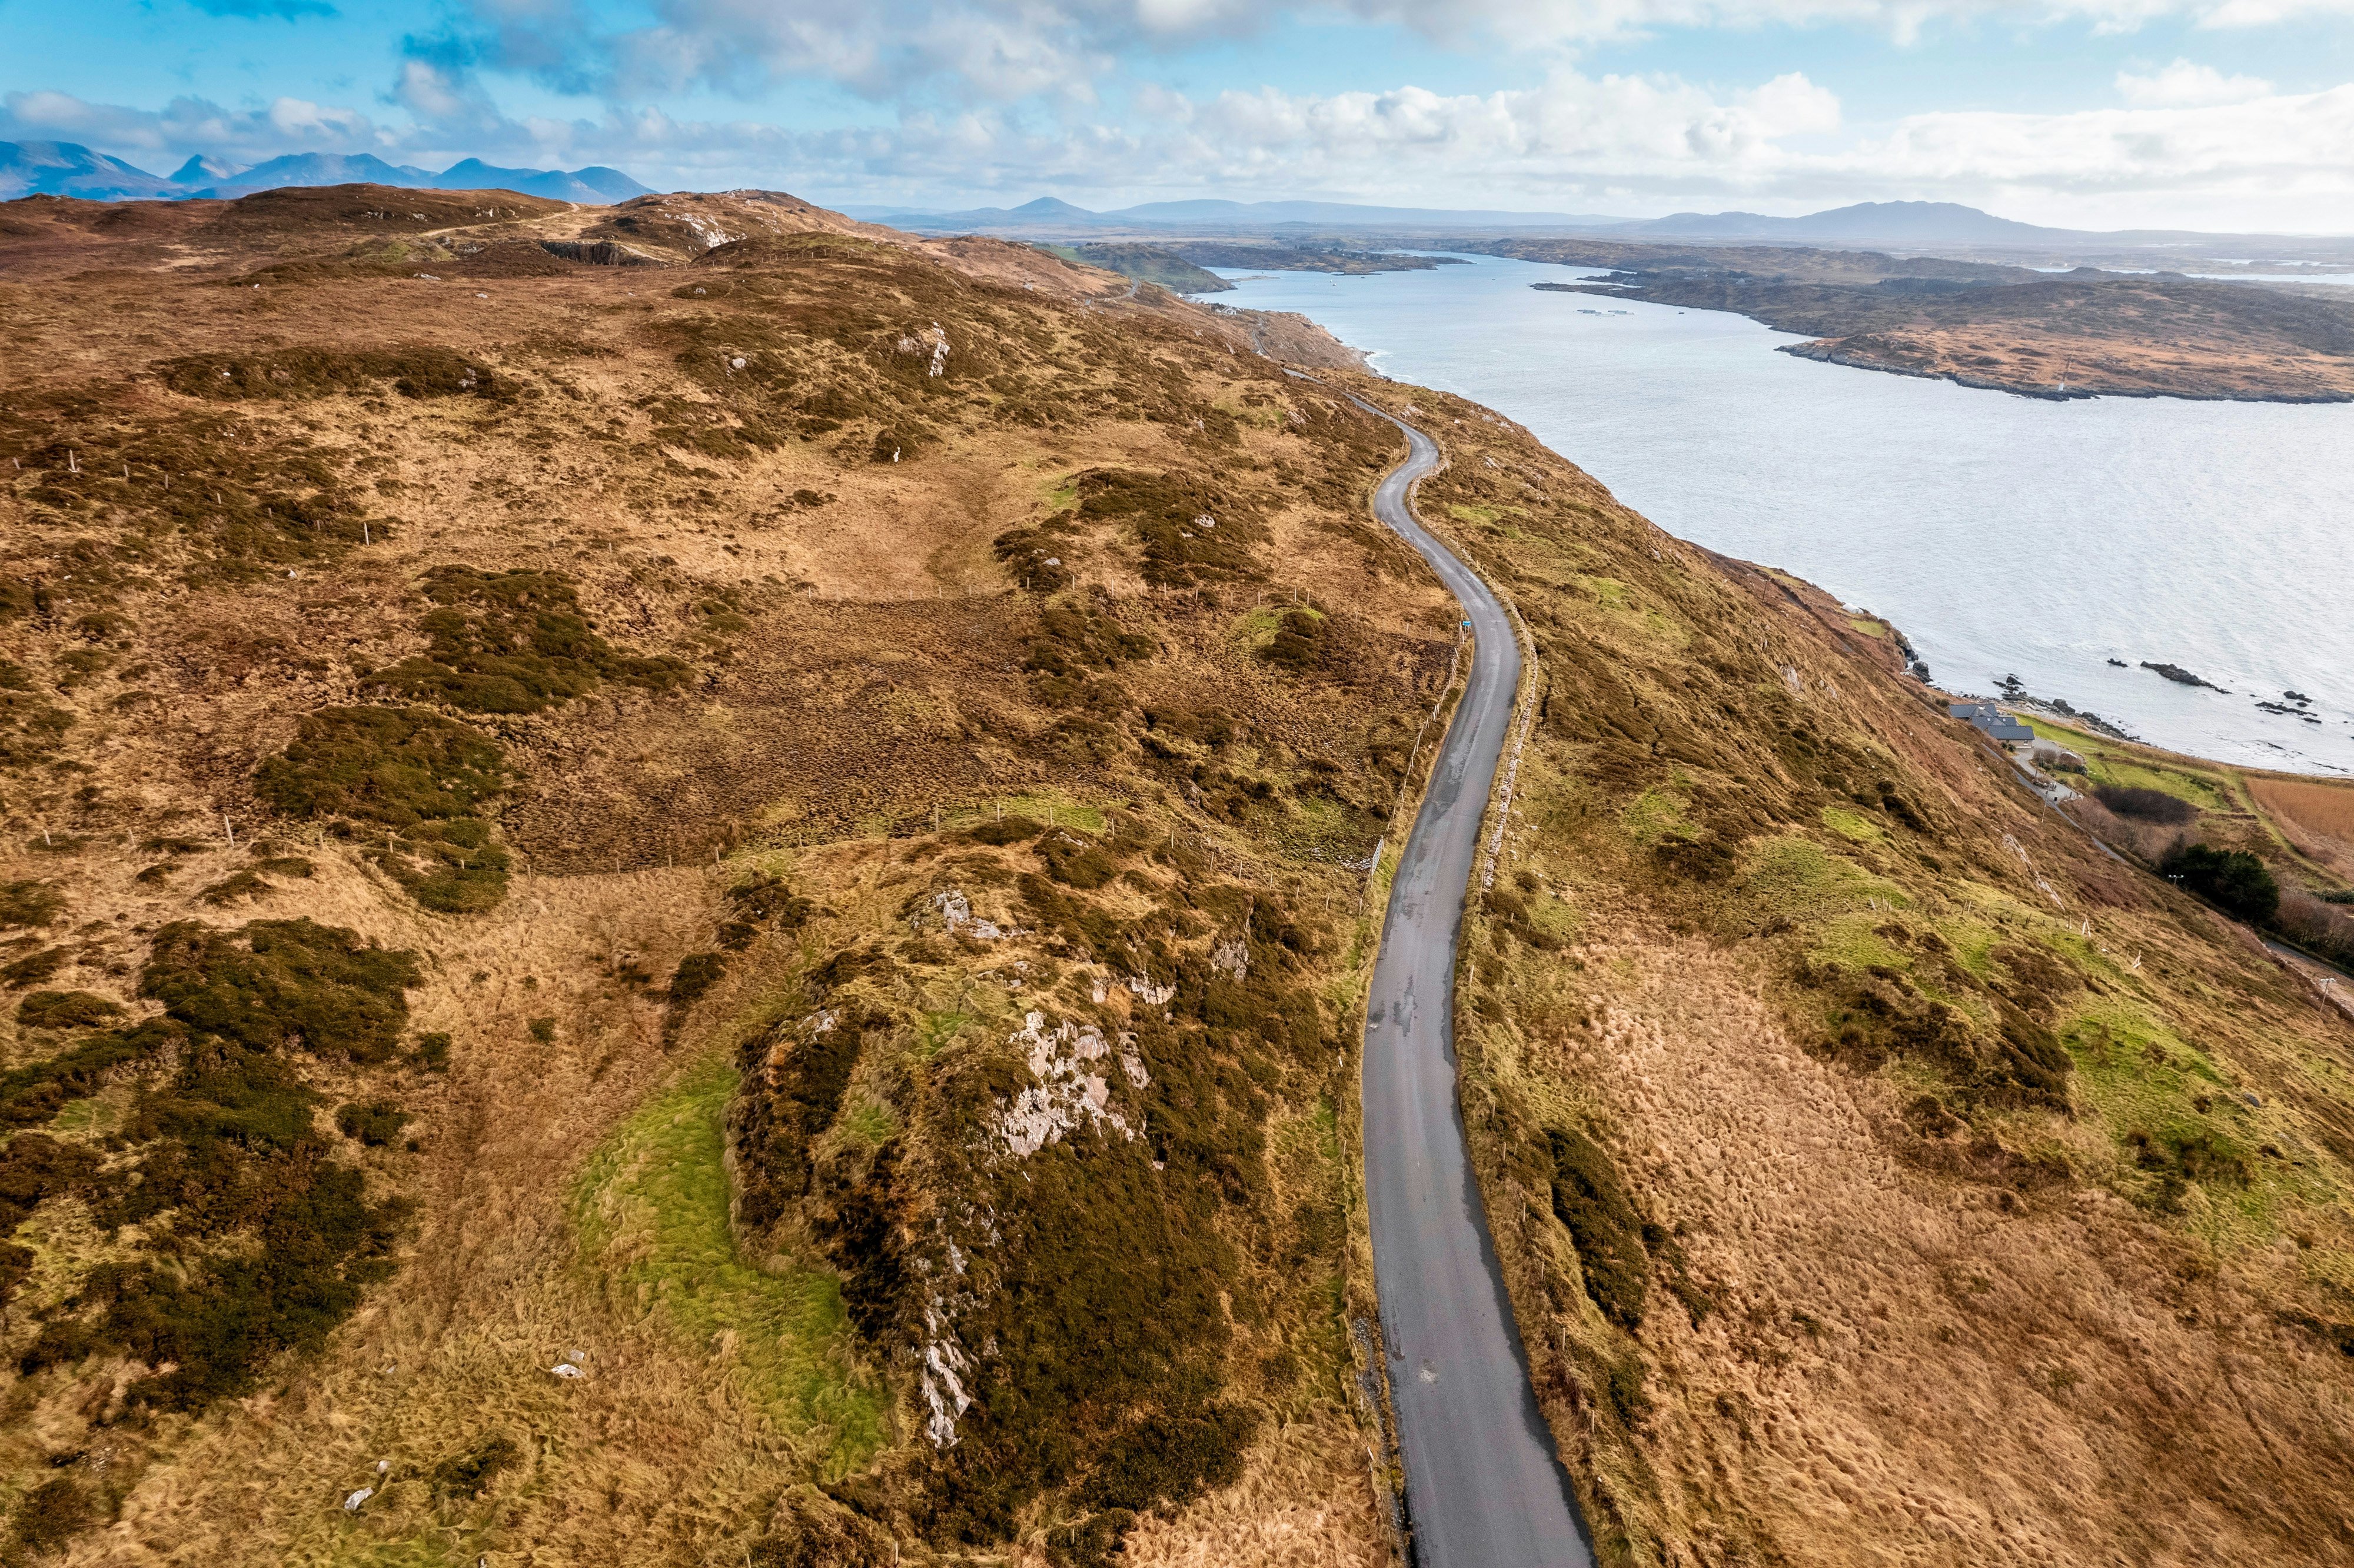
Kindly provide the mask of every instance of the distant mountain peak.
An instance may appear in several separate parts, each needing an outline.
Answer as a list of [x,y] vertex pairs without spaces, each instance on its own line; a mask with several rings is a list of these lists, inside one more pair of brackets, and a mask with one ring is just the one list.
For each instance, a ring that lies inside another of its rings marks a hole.
[[0,201],[38,193],[101,200],[232,197],[265,189],[363,183],[408,188],[467,189],[493,188],[588,205],[612,205],[652,191],[620,170],[597,164],[570,172],[495,167],[476,157],[466,159],[438,175],[420,168],[391,164],[373,154],[291,154],[249,167],[207,154],[191,155],[169,177],[158,176],[76,143],[0,143]]
[[1097,213],[1052,196],[1042,196],[1012,210],[1014,216],[1034,219],[1091,218],[1097,217]]
[[230,180],[243,172],[247,166],[207,154],[193,154],[168,179],[173,184],[192,186],[216,184]]

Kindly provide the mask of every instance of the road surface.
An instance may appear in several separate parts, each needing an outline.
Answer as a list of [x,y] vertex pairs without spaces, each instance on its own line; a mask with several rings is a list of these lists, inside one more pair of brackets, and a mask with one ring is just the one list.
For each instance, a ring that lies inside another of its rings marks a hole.
[[1396,870],[1369,1000],[1362,1081],[1367,1196],[1382,1325],[1406,1482],[1415,1560],[1423,1568],[1589,1568],[1585,1530],[1535,1401],[1468,1155],[1457,1090],[1452,1012],[1455,952],[1481,824],[1514,704],[1522,661],[1508,613],[1479,578],[1416,523],[1406,503],[1408,485],[1438,463],[1434,442],[1394,418],[1411,446],[1408,459],[1383,481],[1373,502],[1377,518],[1416,546],[1459,601],[1476,645],[1468,688],[1443,741],[1428,791]]

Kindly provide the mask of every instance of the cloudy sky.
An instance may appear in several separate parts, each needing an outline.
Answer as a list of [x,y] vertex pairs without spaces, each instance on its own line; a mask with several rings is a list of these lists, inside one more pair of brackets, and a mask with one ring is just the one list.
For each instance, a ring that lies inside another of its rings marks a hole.
[[768,185],[830,203],[1012,204],[1047,193],[1092,207],[1184,196],[1289,197],[1638,216],[1734,207],[1791,214],[1863,199],[1950,199],[2064,226],[2354,231],[2354,0],[0,0],[0,140],[76,140],[161,173],[195,153],[242,164],[292,151],[365,152],[436,170],[464,155],[536,166],[611,164],[658,187]]

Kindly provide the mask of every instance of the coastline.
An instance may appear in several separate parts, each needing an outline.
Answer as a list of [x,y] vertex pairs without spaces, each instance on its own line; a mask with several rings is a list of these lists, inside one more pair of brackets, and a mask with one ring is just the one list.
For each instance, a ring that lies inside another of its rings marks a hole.
[[[2127,733],[2218,764],[2346,778],[2349,711],[2330,662],[2343,640],[2313,619],[2343,598],[2336,582],[2261,589],[2295,636],[2264,635],[2264,620],[2200,614],[2157,637],[2178,580],[2160,559],[2229,587],[2235,605],[2260,588],[2209,540],[2167,530],[2192,497],[2243,509],[2239,535],[2264,557],[2303,556],[2327,544],[2312,511],[2284,513],[2285,496],[2344,493],[2316,457],[2338,446],[2346,417],[2283,399],[2149,397],[2048,418],[2042,408],[1930,390],[1941,379],[1969,390],[2041,391],[1893,366],[1915,387],[1812,376],[1758,352],[1799,343],[1738,311],[1655,311],[1606,323],[1530,297],[1531,283],[1553,270],[1497,257],[1510,270],[1453,270],[1467,290],[1426,277],[1384,291],[1257,282],[1230,301],[1304,311],[1369,353],[1372,373],[1455,388],[1504,408],[1695,546],[1759,566],[1734,569],[1894,673],[1925,662],[1938,683],[1991,694],[2004,670],[2118,721]],[[2112,546],[2067,520],[2107,514],[2135,518],[2136,561],[2157,576],[2088,620],[2077,615],[2085,574]],[[2198,669],[2237,696],[2182,689],[2113,664],[2165,657]],[[2253,711],[2248,704],[2294,687],[2314,694],[2327,729]],[[1702,428],[1731,432],[1722,461],[1696,469],[1683,461]],[[2005,586],[1953,599],[1938,584],[1978,579],[1999,559]],[[1866,630],[1883,620],[1910,634],[1912,649]],[[2225,457],[2213,464],[2187,457],[2211,441]],[[1828,552],[1819,543],[1826,527],[1852,548]],[[2037,628],[2074,627],[2064,647]],[[1556,383],[1555,360],[1582,369]],[[2254,472],[2245,454],[2271,454]]]
[[[2354,356],[2291,344],[2227,321],[2146,322],[2121,296],[2110,315],[2084,315],[2052,302],[2054,318],[1988,316],[1939,319],[1923,302],[1917,313],[1893,320],[1873,289],[1784,283],[1775,279],[1658,278],[1629,272],[1630,281],[1539,281],[1529,286],[1537,292],[1585,294],[1737,315],[1808,340],[1776,347],[1793,357],[2061,403],[2106,397],[2303,405],[2354,403]],[[2008,305],[1999,288],[1968,295]],[[2354,307],[2353,296],[2330,304]]]
[[2354,402],[2354,392],[2300,393],[2258,393],[2169,388],[2052,387],[1974,376],[1959,371],[1924,368],[1884,361],[1841,349],[1838,339],[1815,339],[1797,344],[1776,345],[1774,351],[1808,361],[1921,379],[1945,381],[1968,388],[1994,391],[2041,400],[2064,402],[2108,397],[2173,398],[2189,401],[2271,403],[2299,405],[2325,405]]

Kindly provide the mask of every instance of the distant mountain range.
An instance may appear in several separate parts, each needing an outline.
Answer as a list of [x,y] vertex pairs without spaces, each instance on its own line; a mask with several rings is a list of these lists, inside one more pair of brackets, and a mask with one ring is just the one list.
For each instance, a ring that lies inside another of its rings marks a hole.
[[291,154],[249,167],[194,155],[169,176],[159,176],[75,143],[0,143],[0,200],[44,193],[98,200],[235,197],[268,188],[365,183],[408,188],[496,189],[590,205],[610,205],[652,192],[620,170],[600,166],[562,171],[498,167],[472,157],[439,173],[387,163],[371,154]]
[[960,212],[930,213],[880,207],[844,207],[845,215],[918,231],[951,229],[1053,228],[1061,231],[1147,228],[1213,228],[1223,231],[1296,226],[1366,227],[1587,228],[1618,224],[1627,220],[1596,216],[1484,210],[1437,210],[1308,201],[1240,202],[1218,199],[1156,202],[1108,212],[1091,211],[1056,198],[1043,197],[1014,208],[980,208]]
[[[1745,212],[1680,213],[1656,218],[1489,209],[1431,209],[1299,200],[1246,202],[1215,199],[1152,202],[1108,211],[1090,210],[1051,196],[1018,206],[937,212],[876,206],[843,206],[844,215],[921,233],[989,233],[1035,240],[1264,232],[1304,238],[1309,233],[1426,231],[1436,236],[1526,231],[1575,234],[1609,239],[1921,249],[2099,251],[2208,242],[2264,240],[2294,247],[2322,243],[2317,237],[2222,235],[2178,230],[2079,231],[2015,222],[1955,202],[1866,202],[1789,218]],[[298,154],[248,166],[194,155],[164,177],[80,144],[58,142],[0,143],[0,201],[43,193],[100,200],[231,198],[264,189],[360,183],[429,189],[500,189],[588,205],[614,205],[653,192],[619,169],[599,165],[568,171],[501,167],[471,157],[438,173],[386,162],[372,154]]]
[[1016,207],[929,213],[871,207],[844,208],[848,215],[920,232],[993,232],[1040,238],[1100,236],[1113,233],[1311,229],[1421,229],[1458,233],[1505,229],[1562,232],[1634,241],[1680,240],[1840,247],[1865,246],[2073,249],[2179,244],[2225,238],[2186,231],[2139,230],[2100,233],[2048,228],[2005,219],[1957,203],[1915,201],[1867,202],[1799,217],[1783,217],[1744,212],[1681,213],[1649,220],[1569,213],[1424,209],[1297,201],[1246,203],[1213,200],[1150,203],[1111,211],[1094,211],[1047,196]]
[[1684,213],[1624,226],[1627,232],[1659,238],[1695,237],[1813,244],[1864,243],[2015,245],[2046,245],[2089,237],[2075,231],[2046,228],[1999,217],[1970,207],[1943,202],[1863,203],[1796,217],[1777,217],[1742,212],[1712,214]]

